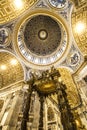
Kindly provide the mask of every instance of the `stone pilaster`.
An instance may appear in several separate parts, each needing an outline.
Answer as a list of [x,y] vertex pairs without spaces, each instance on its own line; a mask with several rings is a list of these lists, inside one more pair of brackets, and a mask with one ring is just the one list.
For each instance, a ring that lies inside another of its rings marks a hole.
[[27,122],[30,120],[28,119],[29,117],[30,103],[31,101],[32,89],[32,84],[29,84],[27,87],[25,92],[24,93],[24,103],[23,112],[23,116],[21,124],[21,130],[27,130]]
[[[3,105],[0,115],[0,122],[2,122],[2,119],[4,115],[6,109],[11,99],[12,94],[11,94],[7,97],[5,97],[4,105]],[[1,123],[1,125],[2,125],[2,124]]]
[[20,95],[20,91],[17,91],[14,96],[11,107],[10,108],[8,111],[8,114],[5,122],[3,128],[2,126],[2,130],[16,130],[17,120],[18,122],[18,117],[20,109],[20,106],[22,102],[22,99]]

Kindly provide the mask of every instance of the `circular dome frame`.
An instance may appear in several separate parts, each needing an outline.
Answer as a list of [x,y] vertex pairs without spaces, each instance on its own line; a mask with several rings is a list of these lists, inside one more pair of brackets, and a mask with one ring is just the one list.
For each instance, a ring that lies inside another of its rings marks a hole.
[[[62,58],[65,54],[67,52],[70,40],[70,36],[69,38],[70,33],[68,29],[67,23],[65,22],[61,16],[48,10],[44,9],[37,9],[32,11],[31,11],[23,16],[17,23],[14,28],[13,35],[13,41],[14,45],[13,43],[16,52],[19,57],[23,60],[25,64],[32,68],[37,69],[44,69],[48,68],[52,66],[60,60],[62,59]],[[53,53],[49,55],[45,56],[39,56],[32,53],[28,51],[26,47],[25,47],[22,39],[23,35],[23,27],[26,21],[27,20],[31,18],[32,17],[36,16],[38,15],[42,15],[49,16],[55,20],[60,24],[62,32],[62,39],[60,44],[60,48],[59,48]]]

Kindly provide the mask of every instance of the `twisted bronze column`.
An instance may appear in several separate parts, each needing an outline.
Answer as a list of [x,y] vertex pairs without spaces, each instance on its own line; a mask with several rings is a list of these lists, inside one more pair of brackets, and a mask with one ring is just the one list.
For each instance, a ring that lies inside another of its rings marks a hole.
[[61,122],[63,126],[64,130],[77,130],[76,124],[74,119],[73,112],[72,114],[71,109],[67,98],[67,94],[65,90],[66,88],[66,86],[62,84],[60,84],[60,88],[58,90],[57,96],[58,100],[58,104],[59,102],[58,106],[61,113]]
[[43,127],[43,113],[44,109],[43,111],[44,103],[44,96],[40,95],[39,94],[40,98],[39,100],[40,102],[40,112],[39,125],[39,130],[44,130]]

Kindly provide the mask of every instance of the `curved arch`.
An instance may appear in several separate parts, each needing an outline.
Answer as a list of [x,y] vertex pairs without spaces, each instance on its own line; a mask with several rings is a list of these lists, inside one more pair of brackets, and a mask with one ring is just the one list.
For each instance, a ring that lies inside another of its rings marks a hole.
[[18,82],[22,80],[24,80],[24,70],[23,66],[15,55],[14,53],[13,55],[13,53],[6,50],[5,52],[5,50],[1,50],[0,53],[0,80],[1,80],[0,84],[0,88],[9,86],[10,85],[16,82]]
[[[73,78],[72,73],[68,70],[70,69],[62,68],[58,68],[58,69],[60,73],[61,77],[60,77],[62,82],[65,84],[67,89],[66,88],[67,96],[70,103],[72,100],[72,105],[71,103],[72,107],[71,105],[72,108],[77,107],[80,103],[79,93],[78,92],[77,87]],[[73,102],[73,95],[75,99],[76,97],[77,105],[75,101],[74,100]],[[72,95],[71,93],[72,91]]]
[[75,87],[75,82],[74,84],[72,73],[73,75],[73,70],[71,68],[64,66],[60,66],[57,68],[59,71],[61,76],[61,80],[69,87],[71,85],[68,85],[72,83],[73,86],[73,83]]
[[[11,50],[4,49],[0,49],[0,54],[2,52],[6,53],[5,52],[10,54],[14,56],[18,61],[18,63],[19,61],[21,65],[24,72],[24,75],[25,75],[25,68],[22,62],[21,62],[19,57],[17,57],[17,55]],[[25,76],[24,76],[24,77],[25,77]]]
[[[75,41],[79,49],[83,55],[84,56],[86,56],[87,54],[87,30],[86,32],[87,28],[87,20],[86,22],[87,16],[87,10],[85,7],[84,9],[84,5],[81,9],[82,10],[77,10],[75,13],[73,9],[71,21],[72,23],[72,30]],[[78,2],[76,6],[80,6],[78,4]],[[80,1],[79,2],[80,4]],[[85,6],[85,3],[84,4]]]

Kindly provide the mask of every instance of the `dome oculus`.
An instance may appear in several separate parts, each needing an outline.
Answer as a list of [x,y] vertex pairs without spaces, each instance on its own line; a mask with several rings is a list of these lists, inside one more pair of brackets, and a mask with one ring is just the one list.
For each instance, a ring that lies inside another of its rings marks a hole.
[[43,15],[39,15],[37,16],[36,16],[30,19],[25,26],[24,33],[24,42],[27,48],[33,53],[40,56],[45,56],[51,54],[57,49],[60,44],[61,40],[61,30],[59,25],[55,20],[48,16]]

